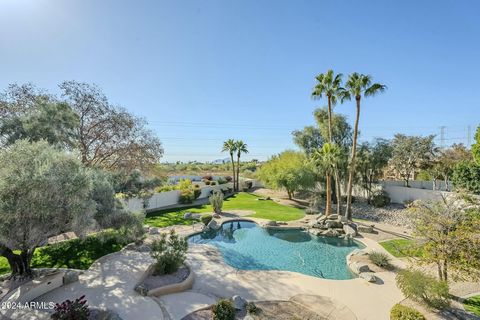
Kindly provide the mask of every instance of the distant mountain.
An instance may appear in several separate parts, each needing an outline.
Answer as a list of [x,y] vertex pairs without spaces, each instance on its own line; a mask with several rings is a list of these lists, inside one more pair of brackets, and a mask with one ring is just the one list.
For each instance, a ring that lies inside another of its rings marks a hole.
[[228,163],[230,160],[230,158],[225,158],[223,159],[217,159],[211,162],[211,163],[216,164],[221,164]]

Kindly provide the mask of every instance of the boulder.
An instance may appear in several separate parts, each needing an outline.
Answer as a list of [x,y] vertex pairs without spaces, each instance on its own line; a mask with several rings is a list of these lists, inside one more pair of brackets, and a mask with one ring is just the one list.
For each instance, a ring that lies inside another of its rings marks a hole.
[[137,246],[135,250],[139,252],[149,252],[151,251],[151,247],[149,245],[143,244],[139,246]]
[[314,228],[320,228],[322,225],[316,221],[309,221],[308,224],[309,227]]
[[149,225],[145,225],[143,226],[144,232],[148,233],[149,232],[150,226]]
[[69,270],[67,271],[66,271],[63,277],[63,284],[66,285],[71,283],[76,282],[79,280],[79,273],[75,271]]
[[321,215],[321,216],[317,218],[318,223],[319,222],[322,222],[326,220],[327,218],[327,216],[325,215]]
[[160,233],[159,232],[158,228],[152,227],[149,229],[149,234],[151,235],[155,235]]
[[138,284],[140,285],[135,286],[134,290],[138,293],[143,296],[147,296],[148,292],[148,288],[143,284]]
[[209,229],[216,230],[220,228],[220,226],[217,222],[216,220],[212,219],[207,225],[206,227]]
[[374,225],[366,226],[362,225],[358,225],[357,230],[359,231],[357,232],[370,233],[374,233]]
[[247,302],[244,298],[238,295],[236,295],[232,297],[232,301],[234,306],[236,310],[242,310],[244,309]]
[[367,264],[362,264],[358,262],[352,262],[349,266],[352,271],[357,274],[368,272],[372,272]]
[[328,229],[326,230],[322,232],[321,231],[321,235],[331,237],[338,237],[339,235],[338,231],[337,231],[334,229]]
[[359,274],[360,279],[361,278],[364,279],[369,282],[373,282],[373,283],[377,281],[377,278],[373,273],[369,272],[363,272]]
[[217,219],[221,218],[220,214],[216,213],[215,213],[211,216],[216,219]]
[[356,228],[353,227],[353,224],[344,224],[343,226],[343,230],[348,238],[352,238],[356,236],[357,234]]
[[339,215],[337,214],[330,214],[327,218],[330,220],[337,220],[339,217]]
[[131,244],[126,245],[123,250],[127,250],[131,251],[136,250],[137,245],[136,247],[135,243],[129,243]]
[[328,228],[342,228],[343,226],[341,222],[342,221],[337,220],[333,220],[327,219],[329,220],[325,220],[324,225]]
[[268,220],[265,224],[265,226],[277,226],[277,222],[273,220],[269,221]]
[[196,214],[192,213],[191,218],[192,219],[197,219],[197,220],[201,218],[203,216],[200,214]]

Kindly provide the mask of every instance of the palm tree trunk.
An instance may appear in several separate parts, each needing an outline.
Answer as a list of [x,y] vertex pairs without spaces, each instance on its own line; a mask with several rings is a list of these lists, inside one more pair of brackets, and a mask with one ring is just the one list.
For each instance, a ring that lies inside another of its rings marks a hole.
[[328,216],[329,216],[331,212],[331,177],[330,173],[327,173],[326,178],[326,198],[325,215]]
[[331,145],[332,141],[332,110],[331,101],[331,97],[328,97],[328,124],[329,142]]
[[235,165],[233,155],[233,153],[230,153],[231,159],[232,168],[233,174],[233,190],[236,191],[237,191],[236,186],[236,182]]
[[356,97],[356,116],[354,128],[354,134],[352,144],[352,150],[351,159],[347,189],[347,198],[346,211],[345,215],[348,220],[352,220],[351,207],[353,180],[355,171],[356,149],[358,134],[358,128],[360,113],[360,97]]
[[337,203],[337,213],[340,217],[341,213],[341,195],[340,184],[340,180],[337,167],[336,164],[334,168],[335,180],[336,197]]
[[237,181],[236,179],[237,186],[237,190],[241,190],[239,188],[239,179],[240,163],[240,154],[238,154],[237,157]]

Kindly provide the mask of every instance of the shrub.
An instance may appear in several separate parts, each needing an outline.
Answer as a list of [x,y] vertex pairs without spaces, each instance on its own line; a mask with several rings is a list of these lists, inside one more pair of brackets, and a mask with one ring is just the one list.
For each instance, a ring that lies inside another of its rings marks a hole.
[[212,181],[211,180],[210,185],[215,186],[213,185],[217,185],[217,182],[216,181]]
[[212,181],[206,180],[204,182],[206,186],[207,184],[207,186],[211,184],[211,182]]
[[87,302],[84,295],[79,298],[75,299],[75,301],[67,300],[60,304],[56,304],[54,309],[54,313],[51,315],[51,319],[56,320],[86,320],[89,318],[90,312],[88,308]]
[[205,224],[205,225],[209,225],[208,224],[212,219],[213,218],[212,215],[206,214],[208,215],[203,215],[201,218],[201,222]]
[[221,300],[220,300],[212,307],[213,317],[214,320],[234,320],[235,318],[235,309],[231,300],[223,299]]
[[387,268],[390,267],[390,259],[388,255],[384,253],[374,251],[369,254],[369,258],[371,262],[378,266],[383,268]]
[[193,191],[194,193],[194,199],[198,199],[200,197],[201,193],[201,189],[198,187],[194,187]]
[[217,179],[217,181],[219,185],[227,183],[227,180],[221,177]]
[[231,182],[233,180],[231,176],[225,176],[225,180],[228,182]]
[[464,161],[455,165],[452,176],[452,181],[455,189],[460,190],[465,190],[472,193],[476,194],[480,194],[480,166],[472,161]]
[[192,203],[195,199],[195,195],[193,190],[189,189],[185,190],[182,190],[180,195],[179,198],[179,203],[182,204],[188,204]]
[[156,260],[154,267],[154,275],[159,275],[170,274],[178,270],[185,260],[188,247],[187,240],[177,235],[173,229],[169,234],[164,233],[160,234],[160,238],[152,242],[150,255]]
[[256,314],[258,311],[258,309],[254,302],[248,302],[246,305],[246,309],[249,315],[250,314]]
[[375,193],[372,198],[372,202],[373,206],[378,207],[383,207],[389,204],[390,204],[391,199],[390,198],[386,192],[382,190],[383,191],[377,192]]
[[450,297],[448,283],[444,281],[440,281],[433,277],[417,270],[411,271],[407,270],[403,270],[398,273],[396,278],[398,287],[399,287],[406,297],[408,297],[415,301],[422,302],[431,307],[439,309],[442,309],[448,306]]
[[209,198],[210,204],[212,205],[214,212],[219,214],[222,212],[223,200],[223,193],[220,191],[215,191]]
[[213,176],[211,175],[206,175],[202,177],[204,178],[203,179],[211,181],[213,180]]
[[179,188],[175,185],[165,185],[167,186],[158,187],[153,190],[158,193],[172,191],[172,190],[176,190]]
[[177,185],[177,189],[182,190],[187,190],[192,188],[192,181],[188,179],[181,179]]
[[410,307],[401,305],[400,304],[396,304],[391,310],[390,315],[390,320],[425,320],[426,318],[418,311]]

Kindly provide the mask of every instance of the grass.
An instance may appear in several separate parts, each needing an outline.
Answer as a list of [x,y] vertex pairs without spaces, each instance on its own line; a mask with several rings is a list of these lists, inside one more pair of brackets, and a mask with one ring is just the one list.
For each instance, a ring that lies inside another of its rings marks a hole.
[[[257,196],[249,193],[241,192],[225,200],[223,206],[223,211],[236,210],[248,210],[256,212],[249,216],[253,217],[279,221],[290,221],[299,219],[304,216],[304,210],[279,204],[271,200],[265,200],[259,201]],[[157,227],[164,227],[174,225],[189,225],[194,222],[191,220],[184,220],[183,216],[185,212],[202,213],[213,213],[212,205],[204,205],[190,208],[186,208],[165,210],[149,213],[145,221],[146,224]]]
[[418,257],[422,255],[421,249],[414,249],[414,240],[406,239],[394,239],[380,242],[379,244],[392,255],[399,258],[412,256],[414,257]]
[[470,298],[464,301],[464,306],[466,310],[473,313],[478,316],[480,316],[480,295],[478,295]]
[[[76,239],[65,241],[39,248],[35,252],[32,261],[32,268],[61,268],[88,269],[94,261],[107,254],[119,251],[125,245],[130,242],[115,231],[106,231],[99,234],[89,236],[84,239]],[[0,274],[10,273],[10,268],[5,257],[0,257]]]

